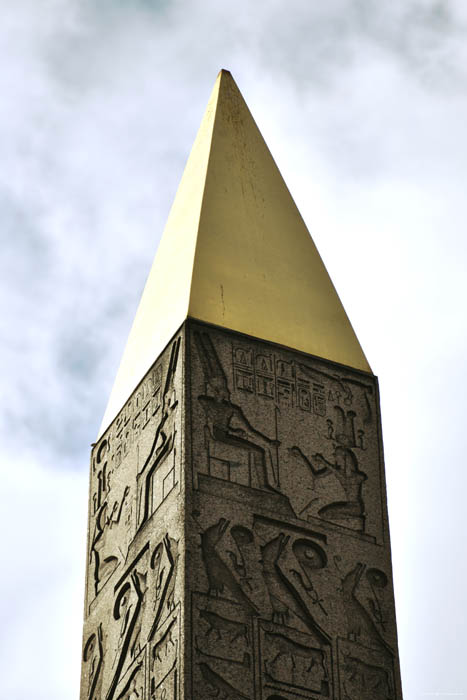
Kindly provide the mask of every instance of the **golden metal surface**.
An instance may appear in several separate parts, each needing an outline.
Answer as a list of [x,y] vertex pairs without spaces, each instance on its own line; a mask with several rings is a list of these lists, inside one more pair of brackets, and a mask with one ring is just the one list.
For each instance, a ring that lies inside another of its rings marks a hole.
[[100,436],[111,422],[141,379],[187,316],[195,250],[213,127],[220,81],[217,80],[177,191],[153,264],[149,273],[109,399],[99,433]]
[[187,316],[267,340],[369,372],[370,367],[318,252],[276,165],[230,73],[222,70],[218,77],[184,173],[134,321],[101,427],[101,434]]

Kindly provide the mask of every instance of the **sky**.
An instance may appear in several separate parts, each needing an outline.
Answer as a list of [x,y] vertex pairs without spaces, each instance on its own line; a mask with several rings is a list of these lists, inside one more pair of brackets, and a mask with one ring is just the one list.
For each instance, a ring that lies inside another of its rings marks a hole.
[[467,483],[464,445],[467,380],[465,185],[467,178],[467,4],[462,0],[326,0],[235,0],[3,0],[0,27],[0,229],[2,253],[0,257],[0,381],[4,398],[0,419],[0,521],[3,547],[0,601],[0,700],[77,700],[79,688],[84,583],[89,445],[95,440],[134,314],[187,158],[219,68],[231,70],[314,238],[380,385],[401,671],[405,699],[467,697],[465,662],[467,618],[465,495]]

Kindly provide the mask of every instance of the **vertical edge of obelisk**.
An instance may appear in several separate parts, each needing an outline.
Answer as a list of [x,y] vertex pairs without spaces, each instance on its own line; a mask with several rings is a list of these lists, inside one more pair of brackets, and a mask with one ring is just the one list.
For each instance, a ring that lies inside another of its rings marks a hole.
[[[383,434],[382,421],[381,399],[378,376],[374,376],[375,395],[379,449],[381,464],[381,469],[383,476],[381,497],[383,504],[383,511],[385,519],[385,545],[389,562],[389,568],[391,580],[391,586],[394,594],[394,578],[391,538],[391,531],[389,519],[389,510],[387,484]],[[395,648],[397,652],[395,656],[395,683],[401,700],[403,700],[403,696],[402,679],[400,661],[397,618],[397,610],[396,606],[395,595],[393,595],[392,601],[394,618],[395,622],[394,628]]]

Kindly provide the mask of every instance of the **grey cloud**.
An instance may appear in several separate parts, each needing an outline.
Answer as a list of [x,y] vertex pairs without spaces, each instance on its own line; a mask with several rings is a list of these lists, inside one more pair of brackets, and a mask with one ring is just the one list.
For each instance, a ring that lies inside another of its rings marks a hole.
[[[204,0],[186,2],[19,0],[6,7],[0,29],[4,54],[0,79],[4,107],[0,119],[0,229],[2,236],[2,386],[5,397],[1,420],[4,532],[8,532],[7,580],[2,584],[13,636],[3,640],[8,649],[1,674],[10,697],[76,698],[78,681],[88,443],[94,440],[144,281],[218,68],[231,68],[313,234],[375,370],[380,373],[398,597],[403,668],[407,697],[442,688],[442,673],[454,690],[463,690],[462,667],[455,644],[439,671],[434,662],[440,642],[429,637],[436,628],[446,640],[455,609],[466,609],[463,595],[450,581],[451,603],[435,604],[433,590],[445,591],[446,567],[461,573],[463,490],[462,405],[467,377],[456,369],[466,354],[464,195],[466,169],[464,76],[466,11],[462,3],[333,1],[325,3],[266,1],[231,4]],[[34,654],[35,678],[19,677],[12,660]],[[438,549],[448,542],[440,567],[428,563],[431,541]],[[31,591],[20,611],[16,591]],[[48,580],[48,592],[32,579]]]

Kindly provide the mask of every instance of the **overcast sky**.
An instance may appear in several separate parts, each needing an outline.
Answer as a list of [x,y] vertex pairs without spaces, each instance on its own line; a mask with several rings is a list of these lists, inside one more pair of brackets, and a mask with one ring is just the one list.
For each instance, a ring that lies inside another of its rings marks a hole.
[[0,700],[74,700],[78,699],[84,579],[89,444],[95,440],[132,319],[186,160],[219,68],[230,68],[312,234],[380,384],[404,700],[467,695],[466,476],[467,237],[465,232],[467,167],[467,3],[463,0],[281,0],[2,0],[0,16],[0,182],[1,384],[2,388],[0,517],[3,549],[0,606]]

